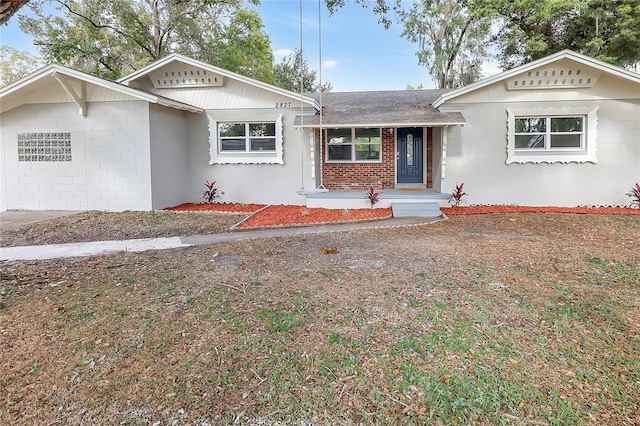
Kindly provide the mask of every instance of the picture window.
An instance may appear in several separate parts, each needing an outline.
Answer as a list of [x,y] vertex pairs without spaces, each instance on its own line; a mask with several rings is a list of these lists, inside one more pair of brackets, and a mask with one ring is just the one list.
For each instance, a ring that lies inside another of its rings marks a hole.
[[507,109],[507,164],[518,163],[584,163],[588,162],[597,163],[597,143],[598,107],[576,106],[577,107]]
[[338,129],[327,129],[326,134],[326,139],[327,151],[326,157],[328,162],[368,162],[381,160],[381,151],[382,141],[380,128],[342,128]]
[[224,122],[218,123],[219,141],[219,149],[220,153],[239,152],[244,153],[249,152],[253,153],[266,152],[276,152],[276,123],[272,122],[254,123],[234,123]]

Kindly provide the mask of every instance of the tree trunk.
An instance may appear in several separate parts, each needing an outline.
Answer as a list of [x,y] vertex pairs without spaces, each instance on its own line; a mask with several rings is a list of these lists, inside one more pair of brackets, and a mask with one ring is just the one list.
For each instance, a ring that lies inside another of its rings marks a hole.
[[9,21],[12,15],[16,13],[21,7],[28,3],[28,0],[3,0],[0,4],[0,25],[2,25]]

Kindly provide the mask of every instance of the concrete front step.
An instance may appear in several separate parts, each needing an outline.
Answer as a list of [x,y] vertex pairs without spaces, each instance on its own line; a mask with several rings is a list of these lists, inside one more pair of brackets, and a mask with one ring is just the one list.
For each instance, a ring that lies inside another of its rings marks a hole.
[[438,202],[414,202],[410,203],[391,203],[392,211],[394,217],[437,217],[441,216],[440,206]]

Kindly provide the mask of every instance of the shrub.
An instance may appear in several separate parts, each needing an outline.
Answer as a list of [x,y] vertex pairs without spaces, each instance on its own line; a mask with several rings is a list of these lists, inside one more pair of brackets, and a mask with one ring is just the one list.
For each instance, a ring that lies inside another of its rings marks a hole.
[[369,202],[370,203],[370,207],[373,208],[374,204],[378,203],[380,201],[379,197],[381,193],[382,192],[376,192],[376,191],[373,185],[371,185],[368,190],[366,194],[366,198]]
[[459,207],[462,202],[463,204],[463,199],[462,201],[463,196],[468,195],[464,192],[463,191],[464,183],[459,184],[458,186],[457,182],[454,190],[452,193],[452,197],[450,201],[449,199],[449,204],[453,204],[455,207]]
[[636,183],[635,182],[635,187],[632,187],[630,191],[625,195],[627,195],[633,199],[630,203],[630,207],[634,208],[640,208],[640,184]]
[[213,203],[217,199],[221,197],[224,193],[215,187],[216,182],[212,181],[206,180],[204,184],[208,189],[201,193],[202,197],[203,203]]

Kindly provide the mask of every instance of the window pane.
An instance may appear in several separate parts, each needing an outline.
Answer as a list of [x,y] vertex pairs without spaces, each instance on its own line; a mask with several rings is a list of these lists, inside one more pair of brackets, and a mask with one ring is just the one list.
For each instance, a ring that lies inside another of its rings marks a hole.
[[380,160],[380,144],[356,144],[356,160]]
[[230,138],[228,139],[221,139],[220,142],[222,151],[246,151],[246,141],[244,138],[240,139],[241,138],[234,139]]
[[251,151],[275,151],[275,138],[251,138],[250,143]]
[[355,134],[356,142],[363,143],[369,142],[370,143],[380,143],[381,139],[380,128],[355,128]]
[[249,136],[255,137],[270,136],[275,136],[275,123],[249,123]]
[[334,144],[328,146],[328,160],[351,160],[351,145]]
[[219,133],[220,137],[226,137],[245,136],[245,125],[242,123],[219,123]]
[[551,134],[551,148],[581,148],[581,134],[569,134],[565,135],[555,134]]
[[583,117],[566,117],[564,118],[551,118],[551,132],[583,132]]
[[535,148],[544,149],[544,135],[537,135],[533,136],[523,135],[515,135],[515,149],[530,149]]
[[344,143],[349,144],[351,143],[351,129],[327,129],[327,139],[329,144],[340,144]]
[[546,132],[546,118],[542,117],[533,117],[529,118],[516,118],[515,123],[515,133],[542,133]]

